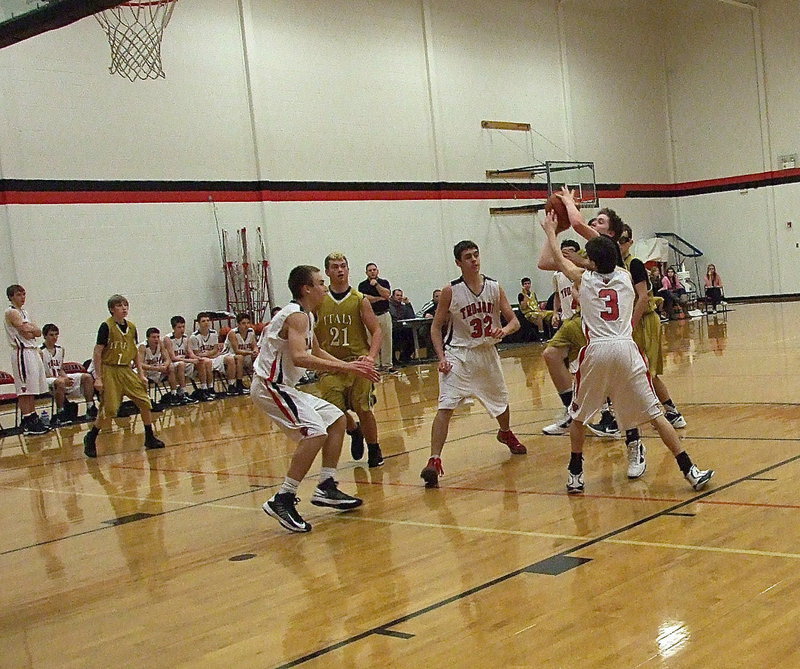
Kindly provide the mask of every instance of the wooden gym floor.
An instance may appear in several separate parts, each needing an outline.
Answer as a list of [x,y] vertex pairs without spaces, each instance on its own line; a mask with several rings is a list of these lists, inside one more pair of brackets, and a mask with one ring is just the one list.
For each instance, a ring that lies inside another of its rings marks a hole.
[[512,456],[495,439],[495,425],[478,404],[456,413],[444,455],[446,475],[439,490],[424,490],[418,475],[427,458],[430,424],[436,409],[437,379],[432,366],[411,367],[379,384],[377,414],[386,464],[375,471],[350,460],[347,441],[338,474],[343,488],[366,499],[362,509],[342,515],[309,505],[315,475],[301,484],[299,509],[315,528],[307,535],[292,535],[263,513],[260,506],[281,482],[292,449],[245,397],[169,410],[157,416],[157,432],[169,445],[164,451],[144,453],[139,418],[123,419],[98,441],[99,459],[90,462],[81,454],[84,425],[26,441],[12,436],[0,441],[2,667],[274,667],[278,666],[395,667],[670,667],[799,666],[800,486],[800,303],[738,305],[724,317],[670,323],[665,330],[668,387],[689,424],[680,434],[697,464],[718,470],[710,490],[693,493],[650,427],[645,430],[649,468],[641,481],[627,481],[623,442],[587,439],[585,495],[569,497],[564,490],[569,438],[539,435],[560,406],[540,359],[541,346],[533,344],[504,351],[503,364],[512,399],[512,425],[528,448],[528,456]]

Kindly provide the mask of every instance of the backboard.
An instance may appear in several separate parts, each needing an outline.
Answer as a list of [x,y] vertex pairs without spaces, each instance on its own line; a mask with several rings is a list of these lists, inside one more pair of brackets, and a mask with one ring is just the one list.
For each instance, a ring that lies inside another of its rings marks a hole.
[[0,48],[6,47],[44,32],[62,27],[100,11],[121,4],[119,0],[0,0]]

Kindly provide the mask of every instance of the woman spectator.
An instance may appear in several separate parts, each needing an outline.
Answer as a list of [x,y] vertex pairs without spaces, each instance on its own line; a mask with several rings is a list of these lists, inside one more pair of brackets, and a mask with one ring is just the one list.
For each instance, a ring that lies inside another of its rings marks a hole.
[[722,300],[722,291],[723,285],[721,277],[712,263],[707,266],[707,271],[704,282],[705,284],[706,307],[707,312],[717,313],[717,306]]
[[684,287],[677,276],[674,267],[670,267],[662,280],[662,289],[664,293],[669,293],[674,306],[678,307],[680,312],[678,318],[684,318],[688,317],[688,307],[689,297]]
[[662,281],[663,277],[659,266],[655,264],[650,271],[650,277],[651,289],[654,296],[662,298],[661,304],[659,306],[659,314],[662,321],[668,321],[674,305],[671,294],[663,289]]

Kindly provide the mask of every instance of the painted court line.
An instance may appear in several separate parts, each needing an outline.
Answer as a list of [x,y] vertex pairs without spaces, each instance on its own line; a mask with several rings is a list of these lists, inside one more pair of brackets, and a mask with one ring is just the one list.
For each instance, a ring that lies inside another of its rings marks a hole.
[[558,539],[581,541],[591,541],[600,540],[597,545],[605,543],[669,549],[758,556],[794,559],[800,559],[800,554],[739,548],[732,548],[698,545],[674,544],[666,542],[656,542],[584,536],[550,533],[469,526],[374,518],[355,515],[342,514],[337,517],[348,520],[395,525],[402,525],[438,529],[446,529],[487,534],[495,534],[517,536],[527,536],[535,538]]

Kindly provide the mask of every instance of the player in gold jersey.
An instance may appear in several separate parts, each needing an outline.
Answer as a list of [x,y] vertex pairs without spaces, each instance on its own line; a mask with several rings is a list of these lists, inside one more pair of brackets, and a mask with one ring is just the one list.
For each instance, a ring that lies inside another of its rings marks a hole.
[[[366,360],[373,364],[378,358],[382,340],[382,331],[371,305],[364,295],[350,286],[348,260],[343,254],[334,251],[325,258],[325,272],[330,281],[330,289],[317,311],[317,321],[315,333],[321,349],[343,361]],[[344,373],[324,372],[318,381],[316,394],[344,412],[351,421],[348,411],[354,411],[358,416],[361,425],[350,425],[348,431],[352,439],[351,454],[356,461],[364,455],[364,438],[367,443],[369,467],[377,467],[383,464],[383,456],[379,445],[377,424],[372,408],[374,402],[373,385],[369,379]]]
[[[101,428],[108,427],[111,418],[116,417],[123,395],[127,395],[137,406],[141,414],[145,432],[145,449],[164,448],[164,442],[155,437],[152,429],[151,406],[147,390],[147,380],[144,374],[142,356],[137,347],[137,333],[135,324],[127,319],[129,305],[127,299],[120,295],[113,295],[108,301],[109,318],[101,324],[93,354],[95,389],[101,393],[100,411],[97,419],[84,438],[84,452],[87,457],[97,458],[96,440]],[[135,362],[136,372],[131,367]]]

